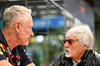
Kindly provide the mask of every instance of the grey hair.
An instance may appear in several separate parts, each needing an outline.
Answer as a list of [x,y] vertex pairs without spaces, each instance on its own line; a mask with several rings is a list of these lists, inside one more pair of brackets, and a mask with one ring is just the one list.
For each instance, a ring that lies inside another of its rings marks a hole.
[[22,22],[22,24],[26,22],[27,18],[27,14],[31,14],[31,9],[29,9],[23,6],[17,5],[13,5],[13,6],[6,8],[3,14],[3,28],[7,28],[12,27],[10,26],[14,24],[14,21],[18,20],[18,21]]
[[[79,39],[80,44],[83,44],[88,46],[87,49],[88,50],[92,49],[93,44],[94,40],[93,35],[90,29],[87,25],[81,25],[83,26],[78,26],[74,27],[67,31],[66,36],[66,37],[70,35],[72,35],[76,37],[78,39]],[[78,36],[77,37],[77,35],[78,35]]]

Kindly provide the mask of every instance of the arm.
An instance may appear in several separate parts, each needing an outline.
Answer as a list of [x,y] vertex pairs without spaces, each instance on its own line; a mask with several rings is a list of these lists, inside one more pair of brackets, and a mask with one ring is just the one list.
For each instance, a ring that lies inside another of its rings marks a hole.
[[0,66],[13,66],[6,60],[1,60],[0,62]]

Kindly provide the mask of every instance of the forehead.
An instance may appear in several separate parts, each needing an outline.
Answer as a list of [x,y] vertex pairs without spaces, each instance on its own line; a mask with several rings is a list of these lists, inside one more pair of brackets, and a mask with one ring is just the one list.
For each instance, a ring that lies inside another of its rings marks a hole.
[[26,25],[34,26],[33,25],[33,21],[31,16],[30,15],[26,18],[28,18],[28,22],[27,20]]
[[66,39],[77,39],[78,37],[78,35],[70,35],[66,36]]

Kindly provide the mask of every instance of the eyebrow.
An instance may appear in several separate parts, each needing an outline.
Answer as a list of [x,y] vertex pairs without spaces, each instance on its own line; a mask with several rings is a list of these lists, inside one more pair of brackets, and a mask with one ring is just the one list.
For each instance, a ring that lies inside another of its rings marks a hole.
[[73,39],[64,39],[67,40],[75,40]]

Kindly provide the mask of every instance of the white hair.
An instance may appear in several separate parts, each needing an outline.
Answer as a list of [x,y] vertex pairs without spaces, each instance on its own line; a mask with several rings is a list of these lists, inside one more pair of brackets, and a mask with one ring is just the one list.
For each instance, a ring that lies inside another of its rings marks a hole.
[[[69,32],[66,33],[66,37],[70,35],[75,36],[78,40],[79,38],[79,42],[82,44],[84,44],[88,46],[87,50],[92,49],[93,44],[94,40],[93,35],[90,29],[87,25],[81,25],[83,26],[78,26],[74,27],[67,31]],[[76,36],[77,35],[79,36]]]
[[27,14],[31,14],[31,9],[25,8],[27,7],[17,5],[13,5],[13,6],[6,8],[3,14],[3,28],[7,28],[14,24],[14,21],[18,20],[18,21],[22,22],[22,24],[26,22],[28,18],[27,19]]

